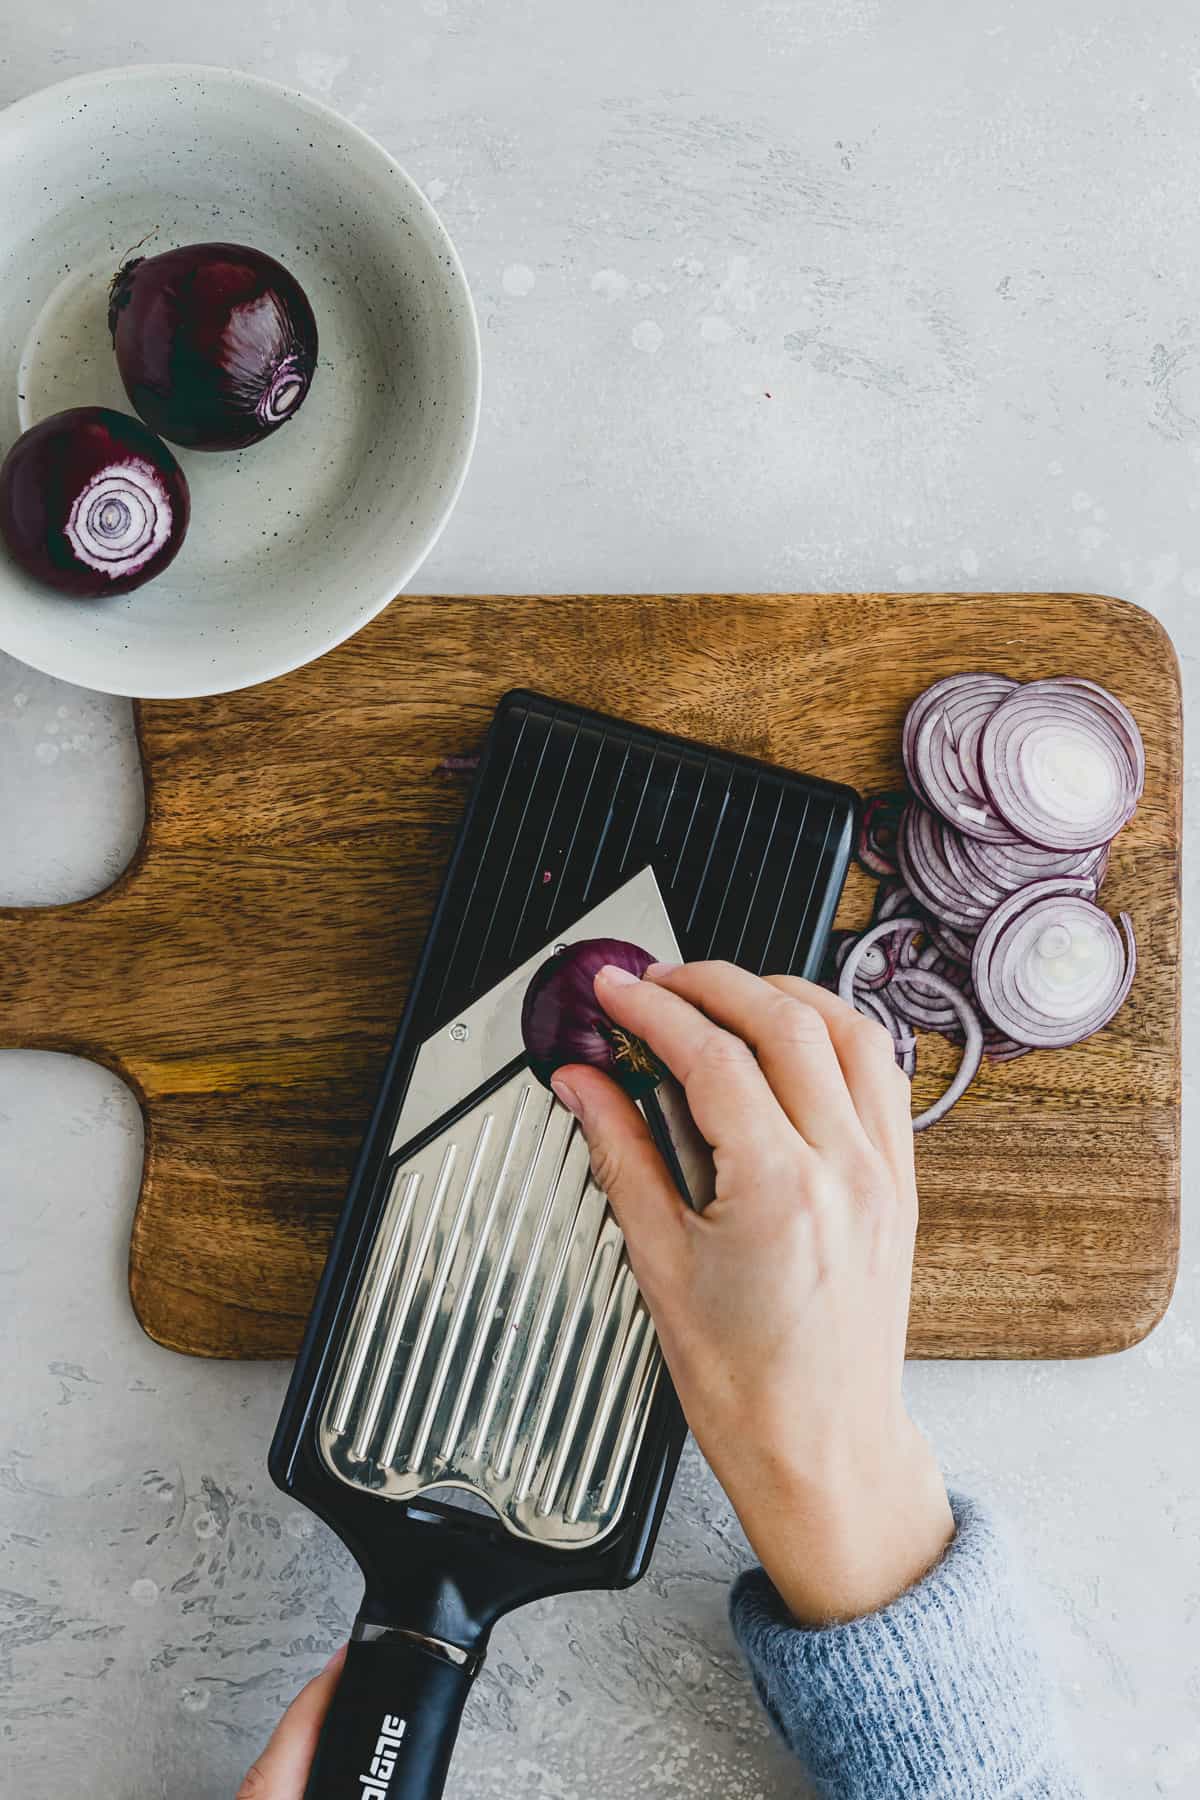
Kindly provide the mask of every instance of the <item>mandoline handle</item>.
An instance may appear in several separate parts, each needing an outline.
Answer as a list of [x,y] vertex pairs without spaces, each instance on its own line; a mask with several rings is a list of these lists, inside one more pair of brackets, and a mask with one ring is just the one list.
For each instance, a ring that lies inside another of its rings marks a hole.
[[442,1793],[464,1705],[481,1658],[449,1650],[398,1630],[360,1625],[355,1631],[378,1634],[353,1638],[334,1699],[324,1726],[305,1793],[305,1800],[341,1800],[352,1794],[359,1800],[438,1800]]

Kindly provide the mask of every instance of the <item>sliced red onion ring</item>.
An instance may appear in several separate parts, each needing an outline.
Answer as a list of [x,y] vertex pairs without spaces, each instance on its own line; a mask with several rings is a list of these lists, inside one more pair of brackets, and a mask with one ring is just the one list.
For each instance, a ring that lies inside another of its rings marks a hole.
[[987,789],[997,811],[1022,838],[1050,850],[1080,850],[1103,844],[1115,836],[1135,811],[1144,780],[1144,748],[1133,717],[1111,696],[1068,678],[1028,683],[998,706],[983,728],[978,760]]
[[[895,953],[890,944],[882,940],[869,946],[860,959],[855,980],[856,989],[876,990],[887,986],[895,969]],[[838,946],[835,959],[837,970],[839,974],[856,941],[854,934],[848,934],[847,939]]]
[[895,877],[898,873],[895,857],[896,838],[902,813],[909,797],[906,791],[886,791],[869,795],[864,803],[856,850],[857,859],[868,872],[880,878]]
[[904,816],[898,840],[898,857],[903,878],[920,905],[934,917],[956,929],[971,932],[978,930],[988,917],[992,906],[957,877],[948,862],[943,821],[917,801],[912,801]]
[[898,917],[879,922],[858,937],[851,946],[842,963],[839,973],[837,991],[840,998],[850,1005],[855,1005],[860,967],[874,946],[901,933],[916,934],[923,930],[922,920],[915,917]]
[[1013,890],[998,883],[980,871],[970,859],[967,847],[970,841],[943,822],[940,839],[946,862],[951,874],[960,887],[976,895],[980,902],[986,904],[989,910],[1009,895]]
[[909,1028],[877,993],[860,991],[856,992],[855,1005],[857,1010],[874,1018],[887,1029],[892,1038],[897,1065],[911,1082],[915,1073],[917,1045],[915,1036]]
[[1124,736],[1134,768],[1139,799],[1143,789],[1145,772],[1145,749],[1140,730],[1130,710],[1110,692],[1099,684],[1085,678],[1072,676],[1057,678],[1060,686],[1079,691],[1109,717],[1120,735]]
[[[939,984],[946,980],[973,1003],[969,967],[958,961],[947,961],[935,945],[928,945],[912,959],[898,959],[898,970],[903,970],[913,978],[902,984],[893,982],[888,992],[888,999],[901,1017],[924,1029],[936,1031],[952,1039],[961,1039],[961,1022],[958,1009],[947,1002]],[[925,982],[921,979],[928,972],[938,977],[938,984]]]
[[968,673],[941,679],[919,695],[909,708],[902,731],[902,754],[909,781],[917,793],[959,829],[988,840],[1007,841],[1012,835],[1011,830],[996,814],[981,777],[978,754],[982,728],[997,705],[1018,687],[1010,678],[988,673]]
[[[888,997],[899,1015],[915,1026],[951,1036],[960,1025],[959,1015],[956,1009],[944,1000],[939,989],[935,990],[932,981],[926,982],[923,978],[932,971],[909,968],[901,971],[906,977],[904,984],[894,981],[888,991]],[[948,979],[939,975],[939,984]]]
[[876,794],[864,810],[858,857],[881,878],[870,929],[845,935],[836,950],[836,992],[890,1031],[898,1064],[911,1075],[915,1062],[914,1027],[937,1031],[963,1048],[959,1069],[943,1097],[913,1124],[918,1131],[943,1118],[976,1074],[982,1058],[1010,1061],[1038,1047],[1066,1047],[1106,1025],[1127,998],[1137,960],[1131,920],[1123,913],[1118,925],[1094,903],[1107,869],[1111,839],[1132,814],[1143,787],[1146,755],[1136,722],[1120,701],[1093,682],[1072,676],[1020,685],[1005,677],[972,673],[937,681],[914,701],[904,721],[902,754],[914,795],[897,819],[898,794]]
[[927,926],[928,937],[948,961],[964,964],[969,968],[974,944],[974,936],[957,930],[931,918]]
[[1107,857],[1107,845],[1072,851],[1050,851],[1039,846],[1018,841],[1001,846],[964,838],[957,845],[961,860],[973,879],[978,878],[1006,896],[1037,879],[1093,877],[1098,888]]
[[979,746],[984,726],[1001,701],[1016,687],[1004,677],[981,675],[966,679],[925,713],[912,744],[913,766],[920,790],[935,810],[964,835],[1001,843],[1010,841],[1015,834],[997,814],[984,785],[979,760]]
[[905,913],[914,914],[918,909],[917,901],[908,888],[901,880],[883,882],[877,891],[873,914],[874,920],[879,921]]
[[995,1032],[991,1027],[985,1026],[984,1039],[984,1055],[991,1062],[1005,1062],[1015,1060],[1030,1053],[1032,1046],[1016,1043],[1002,1034]]
[[983,1030],[980,1018],[970,1000],[952,983],[931,970],[897,970],[889,996],[893,1001],[917,983],[927,991],[941,997],[957,1014],[964,1040],[959,1066],[953,1080],[935,1103],[913,1121],[913,1132],[919,1132],[936,1123],[947,1114],[964,1092],[979,1070],[983,1051]]
[[1090,900],[1088,884],[1046,880],[1029,886],[996,909],[977,939],[971,974],[981,1009],[994,1026],[1013,1041],[1034,1048],[1060,1048],[1077,1043],[1108,1024],[1122,1006],[1130,990],[1136,966],[1136,947],[1129,915],[1120,914],[1120,927]]

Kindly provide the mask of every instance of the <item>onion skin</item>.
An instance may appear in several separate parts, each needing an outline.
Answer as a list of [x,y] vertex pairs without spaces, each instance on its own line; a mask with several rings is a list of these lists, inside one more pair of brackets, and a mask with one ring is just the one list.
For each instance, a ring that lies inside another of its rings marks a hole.
[[313,311],[301,286],[278,261],[250,247],[218,243],[190,246],[127,262],[116,274],[110,290],[108,321],[122,381],[137,412],[161,436],[191,449],[232,450],[259,442],[296,414],[307,394],[317,362],[318,336]]
[[102,407],[72,408],[41,421],[18,439],[0,467],[0,535],[16,563],[34,579],[64,595],[81,599],[120,596],[153,579],[170,564],[184,541],[191,511],[186,477],[166,446],[138,420]]
[[521,1032],[532,1071],[547,1088],[556,1069],[577,1062],[601,1069],[636,1099],[651,1093],[665,1078],[668,1071],[642,1040],[623,1030],[605,1012],[594,993],[594,980],[600,969],[612,964],[640,977],[656,959],[646,951],[623,940],[600,937],[565,946],[539,967],[528,984],[522,1008]]

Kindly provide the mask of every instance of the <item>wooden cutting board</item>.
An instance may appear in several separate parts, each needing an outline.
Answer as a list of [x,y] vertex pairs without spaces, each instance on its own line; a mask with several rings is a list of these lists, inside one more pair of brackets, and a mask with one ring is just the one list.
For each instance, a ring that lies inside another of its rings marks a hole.
[[[866,789],[898,785],[899,721],[910,698],[932,679],[960,669],[990,668],[1021,678],[1076,672],[1105,682],[1133,708],[1147,740],[1145,800],[1115,848],[1104,901],[1134,914],[1141,960],[1132,998],[1112,1028],[1083,1046],[987,1068],[951,1117],[918,1141],[922,1212],[909,1350],[917,1356],[1072,1356],[1115,1350],[1141,1339],[1167,1307],[1177,1262],[1179,1162],[1179,895],[1181,736],[1178,668],[1168,638],[1150,616],[1119,600],[1087,595],[402,598],[350,643],[307,669],[246,693],[135,709],[147,784],[147,828],[133,864],[109,890],[79,905],[0,911],[0,1044],[83,1054],[117,1071],[137,1093],[145,1115],[145,1166],[129,1261],[133,1306],[149,1335],[178,1350],[221,1357],[281,1357],[295,1351],[470,779],[453,765],[478,745],[501,693],[520,685]],[[938,1039],[922,1036],[918,1100],[946,1076],[954,1054]],[[865,921],[872,885],[855,872],[838,922]]]

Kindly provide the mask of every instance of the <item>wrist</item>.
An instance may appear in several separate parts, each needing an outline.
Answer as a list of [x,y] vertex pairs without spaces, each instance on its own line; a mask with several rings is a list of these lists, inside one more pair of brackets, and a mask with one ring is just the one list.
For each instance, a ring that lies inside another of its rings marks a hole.
[[906,1417],[889,1442],[874,1441],[860,1453],[842,1451],[815,1459],[802,1471],[769,1457],[754,1470],[747,1469],[729,1493],[754,1551],[797,1624],[809,1628],[844,1622],[883,1609],[918,1582],[940,1558],[955,1532],[944,1481],[928,1443]]

